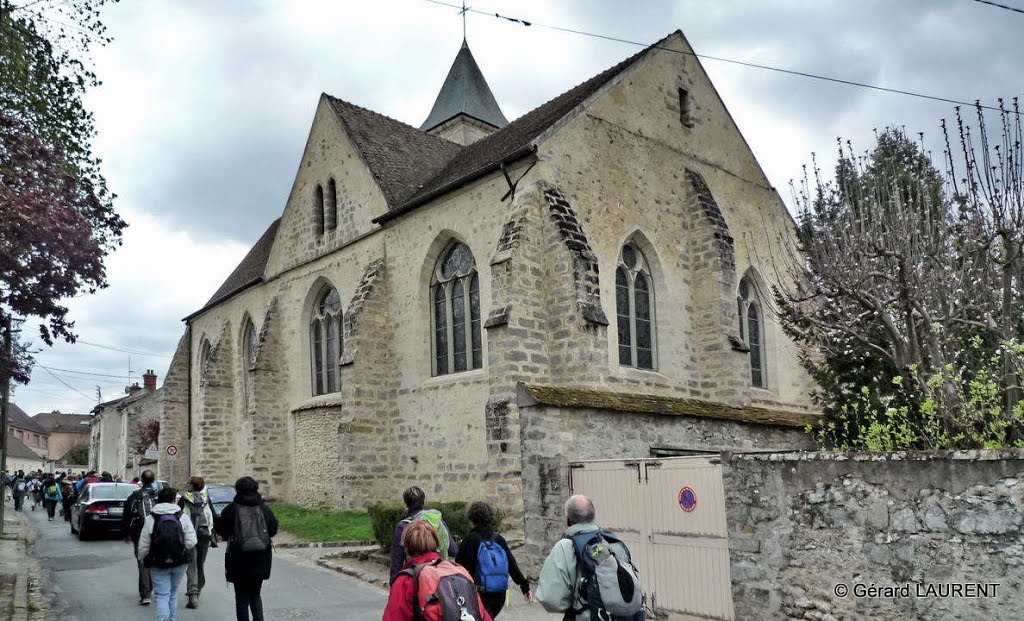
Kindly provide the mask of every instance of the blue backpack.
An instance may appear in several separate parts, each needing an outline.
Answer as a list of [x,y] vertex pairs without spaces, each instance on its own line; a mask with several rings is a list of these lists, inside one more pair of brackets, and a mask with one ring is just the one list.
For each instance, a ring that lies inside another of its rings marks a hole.
[[477,556],[478,576],[477,585],[478,591],[486,593],[495,593],[507,591],[508,587],[508,577],[509,567],[507,554],[503,547],[495,541],[494,535],[489,539],[481,542],[478,548]]

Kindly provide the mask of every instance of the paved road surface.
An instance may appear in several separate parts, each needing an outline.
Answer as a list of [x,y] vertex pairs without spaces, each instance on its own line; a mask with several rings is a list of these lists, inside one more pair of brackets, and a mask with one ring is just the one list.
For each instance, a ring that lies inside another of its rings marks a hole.
[[[45,571],[44,580],[52,578],[57,593],[54,618],[64,621],[92,621],[98,619],[115,619],[119,621],[150,621],[155,617],[153,607],[138,605],[136,564],[132,556],[132,546],[117,539],[105,539],[82,542],[70,534],[68,523],[58,516],[54,522],[48,522],[43,510],[29,511],[27,506],[25,512],[38,533],[36,551]],[[384,591],[334,572],[275,554],[271,580],[264,584],[263,596],[267,619],[379,621],[386,599]],[[223,560],[224,545],[211,550],[207,564],[207,582],[198,611],[184,608],[184,579],[179,598],[177,619],[184,621],[229,621],[234,619],[233,591],[224,579]]]

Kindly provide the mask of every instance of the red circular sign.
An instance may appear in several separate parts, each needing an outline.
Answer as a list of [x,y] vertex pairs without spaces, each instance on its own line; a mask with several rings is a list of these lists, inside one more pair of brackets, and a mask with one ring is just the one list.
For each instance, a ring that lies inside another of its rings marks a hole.
[[684,487],[679,492],[678,501],[681,509],[686,512],[690,512],[694,511],[697,505],[697,498],[694,490],[689,487]]
[[175,456],[177,453],[177,447],[174,445],[168,445],[166,448],[166,453],[170,456]]

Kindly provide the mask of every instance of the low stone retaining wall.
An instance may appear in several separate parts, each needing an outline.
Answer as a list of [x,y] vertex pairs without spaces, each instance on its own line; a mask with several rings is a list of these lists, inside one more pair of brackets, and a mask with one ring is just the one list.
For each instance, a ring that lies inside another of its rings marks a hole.
[[862,619],[979,620],[1020,618],[1024,592],[1024,451],[968,451],[939,453],[849,454],[810,453],[725,455],[723,459],[735,616],[737,620],[819,619],[825,621]]

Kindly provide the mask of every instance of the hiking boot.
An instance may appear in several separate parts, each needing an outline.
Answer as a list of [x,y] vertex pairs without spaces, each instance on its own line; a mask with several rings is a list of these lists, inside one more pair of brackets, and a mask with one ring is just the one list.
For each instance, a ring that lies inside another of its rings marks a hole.
[[150,605],[151,601],[151,597],[141,597],[140,600],[140,605]]
[[198,593],[188,593],[187,596],[188,600],[186,606],[187,608],[191,609],[195,609],[199,607],[199,600]]

